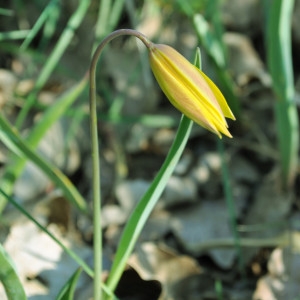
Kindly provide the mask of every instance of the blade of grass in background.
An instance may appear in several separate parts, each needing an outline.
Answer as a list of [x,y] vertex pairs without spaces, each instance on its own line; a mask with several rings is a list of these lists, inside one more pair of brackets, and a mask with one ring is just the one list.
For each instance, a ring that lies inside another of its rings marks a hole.
[[[25,216],[36,225],[39,229],[45,233],[58,245],[72,258],[76,261],[81,268],[91,277],[93,278],[94,276],[93,270],[73,251],[67,247],[57,238],[46,228],[42,225],[29,213],[19,204],[11,197],[8,195],[0,188],[0,194],[4,197],[17,209]],[[116,298],[113,293],[112,294],[104,283],[100,282],[100,284],[105,293],[115,300]],[[4,267],[3,270],[0,267],[0,273],[1,275],[1,271],[5,271]],[[15,298],[17,300],[22,299],[24,298]],[[1,278],[0,276],[0,280],[1,282]]]
[[269,70],[271,74],[273,85],[273,89],[277,98],[275,105],[275,113],[279,145],[283,187],[287,188],[292,186],[297,172],[299,143],[299,125],[297,109],[295,101],[295,96],[293,72],[291,44],[291,23],[294,4],[294,0],[275,0],[271,1],[265,0],[265,6],[267,18],[266,41],[267,39],[267,61]]
[[217,295],[217,300],[221,300],[225,299],[223,297],[223,285],[221,280],[219,279],[218,278],[215,282],[215,291]]
[[98,16],[97,21],[95,28],[95,38],[94,49],[99,44],[106,35],[114,30],[121,17],[121,14],[123,10],[124,4],[124,0],[119,0],[115,1],[109,0],[101,0],[99,4]]
[[[1,137],[2,135],[6,135],[6,138],[2,139],[3,144],[4,142],[9,141],[6,145],[8,148],[13,142],[14,147],[9,149],[13,151],[16,147],[19,153],[20,152],[24,155],[22,156],[27,158],[36,164],[56,185],[62,189],[68,200],[80,210],[84,212],[87,210],[86,202],[75,187],[71,182],[61,171],[38,155],[31,149],[29,145],[22,140],[17,133],[10,124],[6,121],[4,117],[0,115],[0,131],[2,131]],[[12,177],[15,175],[7,173],[8,177]]]
[[0,281],[3,285],[8,299],[11,300],[26,300],[27,298],[25,292],[16,272],[12,261],[0,243]]
[[18,210],[31,221],[42,231],[45,233],[57,244],[71,257],[76,261],[89,276],[93,277],[93,272],[90,268],[81,258],[77,256],[77,254],[67,247],[57,238],[46,228],[42,225],[33,217],[32,217],[30,213],[26,210],[11,197],[8,195],[0,188],[0,194],[4,197]]
[[[74,87],[64,93],[61,97],[57,99],[55,103],[46,110],[39,120],[34,126],[31,130],[26,138],[26,143],[30,145],[31,149],[35,149],[40,141],[43,137],[48,129],[64,114],[70,106],[80,95],[83,91],[87,85],[88,80],[87,75]],[[13,188],[14,182],[20,175],[25,165],[26,161],[26,157],[21,157],[11,154],[9,158],[10,163],[6,167],[0,183],[0,187],[8,194],[11,195]],[[6,204],[6,199],[0,196],[0,214],[1,214]]]
[[[0,188],[0,194],[4,197],[17,209],[25,216],[36,225],[39,229],[45,233],[58,245],[72,258],[76,261],[81,268],[91,277],[95,276],[94,275],[93,270],[73,251],[67,247],[57,238],[46,228],[42,225],[29,213],[19,204],[11,197],[8,195]],[[108,295],[113,299],[117,299],[114,295],[114,294],[110,292],[106,285],[104,283],[100,282],[100,284],[102,288],[106,293]],[[4,275],[5,269],[4,267],[2,268],[0,268],[0,277],[1,275],[1,271],[2,271]],[[22,299],[24,298],[15,298],[17,300]],[[1,266],[2,267],[2,263],[0,258],[0,260]],[[2,280],[1,276],[0,278],[0,282]]]
[[[39,65],[43,65],[48,58],[48,54],[45,52],[30,48],[26,49],[26,51],[20,54],[20,47],[17,43],[12,40],[1,41],[1,51],[4,53],[9,53],[13,57],[19,57],[22,61],[24,57],[27,61],[27,58],[31,60],[31,64],[29,67],[30,70],[24,69],[24,78],[32,80],[31,74],[35,71],[31,70],[38,68]],[[57,72],[58,76],[64,77],[66,78],[70,78],[70,80],[78,80],[78,75],[74,73],[74,71],[69,68],[67,68],[62,64],[58,64],[55,71]],[[35,102],[34,108],[38,108],[41,103]],[[27,100],[28,95],[22,97],[22,95],[17,95]],[[20,103],[19,101],[18,107]]]
[[99,2],[99,6],[97,22],[95,28],[95,40],[94,47],[95,49],[99,42],[100,43],[108,31],[108,27],[107,25],[109,17],[109,13],[111,8],[112,2],[111,0],[103,0]]
[[10,9],[0,8],[0,15],[7,16],[12,16],[14,15],[14,11]]
[[43,30],[42,38],[40,42],[39,49],[43,51],[47,47],[50,42],[51,39],[54,35],[56,30],[59,23],[59,19],[61,11],[62,2],[57,0],[54,0],[52,7],[50,7],[49,12],[49,16],[46,21]]
[[[22,51],[26,50],[29,45],[36,36],[46,22],[49,17],[54,18],[55,18],[57,14],[56,12],[56,8],[59,3],[58,0],[51,0],[40,15],[34,26],[32,28],[24,41],[20,47],[20,51]],[[52,36],[48,34],[47,37],[48,39]],[[43,36],[44,38],[44,33]]]
[[82,268],[78,268],[71,277],[66,283],[61,290],[56,298],[56,300],[72,300],[74,299],[74,295],[77,283],[82,270],[80,269]]
[[177,125],[179,121],[179,118],[171,116],[165,115],[161,115],[157,114],[153,115],[149,114],[144,114],[140,116],[122,116],[118,115],[99,114],[99,118],[104,121],[106,122],[110,122],[116,124],[134,124],[138,123],[147,127],[154,128],[163,128],[161,127],[171,128]]
[[240,234],[238,228],[236,211],[230,181],[230,176],[225,156],[224,141],[220,139],[217,140],[218,150],[219,154],[221,158],[222,176],[222,180],[225,197],[227,210],[228,212],[230,225],[234,240],[235,244],[235,247],[238,259],[238,264],[239,270],[242,275],[245,275],[245,263],[241,246],[241,239]]
[[124,7],[125,1],[123,0],[115,0],[110,12],[110,17],[108,20],[108,28],[107,28],[109,32],[113,31],[116,27],[122,16],[122,12]]
[[7,40],[12,40],[23,39],[27,37],[30,32],[30,30],[15,30],[17,31],[1,32],[0,33],[0,41]]
[[38,91],[42,88],[49,78],[51,74],[57,65],[63,54],[71,42],[74,35],[76,29],[79,27],[85,16],[91,1],[92,0],[84,0],[79,2],[77,10],[73,13],[68,22],[55,47],[45,64],[38,77],[35,83],[35,87],[32,93],[28,97],[25,102],[20,112],[16,121],[16,127],[20,128],[25,120],[28,113],[35,102],[37,97]]

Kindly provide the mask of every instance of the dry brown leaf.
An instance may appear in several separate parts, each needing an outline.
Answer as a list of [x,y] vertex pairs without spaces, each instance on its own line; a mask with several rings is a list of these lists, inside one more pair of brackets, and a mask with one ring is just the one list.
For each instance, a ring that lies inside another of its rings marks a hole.
[[[298,248],[294,248],[295,252],[290,248],[276,248],[272,253],[269,260],[268,264],[268,268],[269,272],[266,276],[262,277],[258,282],[256,290],[253,296],[253,300],[294,300],[299,298],[300,292],[300,253]],[[293,238],[298,240],[296,243],[299,243],[299,236],[293,234]]]
[[212,286],[212,280],[209,276],[201,277],[202,271],[196,260],[186,255],[180,255],[165,247],[160,247],[151,242],[140,244],[136,251],[131,257],[129,261],[130,266],[136,270],[144,280],[159,280],[163,288],[163,292],[160,298],[165,300],[180,299],[181,295],[186,295],[186,299],[194,299],[192,295],[197,294],[199,298],[201,294],[200,289],[204,293],[208,288]]
[[[19,221],[12,225],[10,232],[4,244],[4,247],[13,260],[16,266],[18,274],[28,297],[40,297],[46,300],[51,300],[55,298],[65,282],[72,274],[78,266],[76,262],[71,258],[47,235],[38,229],[36,225],[20,217]],[[47,227],[63,244],[70,247],[81,257],[86,258],[92,255],[91,249],[86,246],[70,242],[67,238],[62,235],[59,228],[56,224],[52,224]],[[2,295],[0,291],[0,299],[6,299],[1,297]]]

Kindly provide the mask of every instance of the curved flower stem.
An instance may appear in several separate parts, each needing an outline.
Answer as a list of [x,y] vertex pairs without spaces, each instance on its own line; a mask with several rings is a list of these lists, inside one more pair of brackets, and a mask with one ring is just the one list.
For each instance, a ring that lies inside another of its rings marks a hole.
[[100,176],[100,170],[99,147],[97,124],[97,116],[96,93],[96,66],[103,49],[110,41],[117,37],[125,35],[131,35],[137,37],[144,43],[147,48],[151,47],[151,42],[142,34],[134,30],[128,29],[122,29],[113,32],[102,41],[96,49],[91,62],[90,69],[90,122],[91,136],[92,158],[93,164],[92,168],[93,178],[92,189],[93,187],[93,212],[94,234],[94,300],[98,300],[101,299],[101,288],[100,286],[102,270],[102,234],[100,218],[101,207]]

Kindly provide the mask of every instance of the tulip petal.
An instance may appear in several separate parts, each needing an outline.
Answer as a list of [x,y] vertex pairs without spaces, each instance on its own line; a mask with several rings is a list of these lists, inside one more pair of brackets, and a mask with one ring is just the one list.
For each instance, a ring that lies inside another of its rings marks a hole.
[[172,48],[166,45],[161,44],[157,45],[153,44],[149,50],[150,64],[155,77],[163,91],[171,103],[179,110],[195,122],[221,137],[221,132],[231,138],[225,116],[235,118],[229,108],[224,97],[218,89],[207,76],[189,62],[180,54]]
[[224,114],[224,116],[233,120],[236,120],[225,99],[223,95],[218,88],[214,83],[205,73],[198,69],[201,74],[204,78],[210,87],[214,94]]

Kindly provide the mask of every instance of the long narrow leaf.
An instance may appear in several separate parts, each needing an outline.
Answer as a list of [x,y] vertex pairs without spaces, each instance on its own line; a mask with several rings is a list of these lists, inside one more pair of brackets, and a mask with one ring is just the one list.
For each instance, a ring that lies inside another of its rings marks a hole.
[[7,296],[9,300],[26,300],[27,298],[25,292],[16,272],[11,259],[8,255],[0,243],[0,281],[3,285]]
[[74,298],[74,294],[78,280],[82,270],[80,269],[82,268],[78,268],[71,277],[66,283],[61,290],[56,298],[56,300],[73,300]]
[[[26,138],[26,143],[30,146],[32,150],[36,148],[38,144],[47,131],[66,111],[70,106],[78,97],[82,93],[84,89],[87,85],[87,77],[84,77],[76,86],[66,92],[50,107],[46,111],[35,125]],[[17,156],[12,153],[9,158],[10,164],[6,168],[3,176],[0,183],[0,187],[9,195],[12,193],[13,187],[15,181],[20,175],[25,165],[26,161],[26,157]],[[6,199],[0,196],[0,214],[4,208],[6,203]],[[11,145],[7,144],[9,141],[9,137],[2,132],[1,138],[6,137],[8,140],[4,141],[7,145],[9,147],[13,146],[13,141],[11,141]],[[15,152],[16,152],[17,147],[16,149],[10,149]]]
[[218,150],[221,160],[221,164],[222,178],[223,186],[225,197],[226,205],[228,213],[231,230],[234,238],[235,246],[238,258],[238,265],[240,273],[244,275],[245,271],[245,263],[241,246],[240,241],[241,239],[239,231],[238,232],[237,216],[230,180],[230,176],[228,166],[225,157],[225,150],[224,141],[218,138],[217,142]]
[[52,12],[54,7],[57,5],[58,1],[56,0],[51,0],[40,15],[24,41],[20,47],[20,51],[24,51],[36,36],[46,21],[49,17]]
[[[78,191],[67,177],[57,168],[37,154],[21,139],[17,132],[13,130],[11,125],[6,121],[4,117],[0,115],[0,131],[9,138],[1,140],[5,143],[6,140],[12,141],[15,147],[12,149],[16,148],[23,153],[22,154],[33,162],[55,183],[61,188],[69,200],[81,210],[84,211],[87,209],[85,201]],[[11,143],[5,144],[8,148],[11,144]]]
[[297,109],[295,99],[294,83],[292,62],[291,41],[291,24],[294,0],[276,0],[268,2],[268,9],[269,13],[267,17],[267,60],[273,83],[273,88],[278,100],[275,105],[275,112],[279,143],[283,186],[286,188],[293,184],[297,170],[299,142],[299,125]]
[[42,225],[34,218],[32,217],[30,213],[26,210],[11,197],[5,193],[1,188],[0,190],[0,194],[4,197],[17,209],[25,216],[36,225],[39,229],[45,233],[56,243],[71,257],[77,262],[88,275],[92,277],[93,276],[93,272],[85,262],[79,257],[78,257],[76,253],[68,248],[46,228]]
[[75,31],[79,26],[81,24],[90,4],[91,0],[87,0],[83,1],[79,1],[78,7],[71,17],[65,29],[61,35],[54,49],[49,57],[46,62],[35,84],[35,88],[33,92],[29,95],[20,113],[16,122],[16,127],[20,128],[24,121],[30,109],[36,100],[37,92],[42,88],[49,78],[54,69],[57,65],[60,59],[65,51],[69,45],[74,35]]
[[10,9],[0,8],[0,15],[5,16],[12,16],[14,15],[14,11]]
[[[46,228],[42,225],[34,218],[31,215],[28,211],[27,211],[20,205],[11,197],[8,195],[0,188],[0,194],[4,197],[17,209],[25,216],[31,221],[41,230],[45,233],[56,243],[72,258],[76,261],[81,268],[91,277],[95,276],[94,275],[93,271],[76,253],[67,247],[57,238]],[[107,294],[111,296],[111,298],[115,300],[116,299],[114,295],[112,294],[104,283],[100,282],[100,284],[102,288]]]
[[118,282],[125,267],[127,261],[144,226],[149,216],[160,197],[170,177],[178,162],[185,147],[193,122],[185,116],[183,116],[176,136],[170,151],[163,165],[153,181],[150,187],[138,204],[127,223],[121,238],[109,277],[107,283],[108,287],[113,291],[115,289]]
[[24,39],[28,35],[30,31],[28,30],[15,30],[17,31],[1,32],[0,35],[0,41],[7,40],[11,40]]

